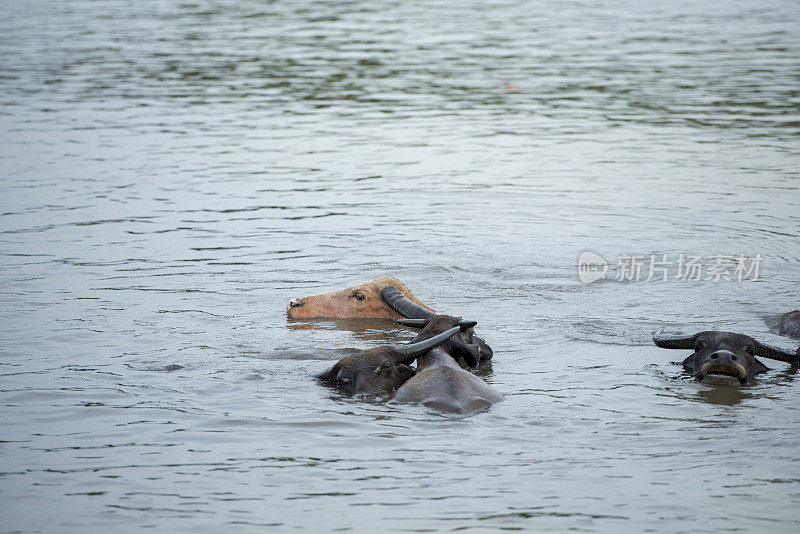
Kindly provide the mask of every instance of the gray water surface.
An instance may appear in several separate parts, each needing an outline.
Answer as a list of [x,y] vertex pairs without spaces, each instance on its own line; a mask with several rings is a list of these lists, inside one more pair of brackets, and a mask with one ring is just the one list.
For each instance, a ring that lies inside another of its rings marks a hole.
[[[800,382],[793,368],[773,360],[755,387],[718,389],[694,383],[674,364],[687,354],[652,346],[653,331],[735,330],[787,348],[798,344],[769,332],[761,317],[800,308],[800,7],[791,1],[647,2],[471,2],[43,1],[1,2],[0,29],[0,528],[3,532],[178,531],[430,532],[441,531],[797,532],[800,527]],[[347,286],[383,274],[397,276],[430,306],[480,321],[477,330],[494,348],[495,359],[478,372],[508,400],[470,418],[445,416],[420,407],[348,398],[312,379],[345,350],[408,340],[414,333],[384,321],[288,321],[283,310],[287,299]],[[617,282],[614,266],[621,255],[761,256],[760,273],[740,281],[645,280]],[[587,285],[578,280],[577,257],[588,250],[613,264],[607,278]]]

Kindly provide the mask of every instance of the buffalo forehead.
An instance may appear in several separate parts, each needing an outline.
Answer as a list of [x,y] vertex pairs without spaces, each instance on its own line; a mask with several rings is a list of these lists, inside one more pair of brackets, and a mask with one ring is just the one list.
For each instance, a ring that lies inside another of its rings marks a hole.
[[746,345],[755,343],[753,339],[746,335],[729,332],[710,331],[701,333],[698,337],[698,339],[708,342],[711,347],[716,350],[729,350],[734,353]]

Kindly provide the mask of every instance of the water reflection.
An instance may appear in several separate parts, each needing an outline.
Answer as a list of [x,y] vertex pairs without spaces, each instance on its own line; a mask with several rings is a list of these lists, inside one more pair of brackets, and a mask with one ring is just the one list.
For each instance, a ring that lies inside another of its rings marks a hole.
[[[356,353],[362,349],[350,347],[323,348],[301,349],[278,349],[266,352],[258,352],[257,355],[264,358],[290,360],[337,360]],[[248,356],[253,356],[253,352],[249,351],[245,353]]]
[[800,371],[800,365],[796,364],[792,364],[789,368],[781,371],[773,377],[771,377],[773,381],[780,383],[787,383],[795,380],[797,376]]
[[719,405],[732,406],[740,404],[742,401],[751,399],[756,396],[749,387],[740,386],[742,387],[732,386],[724,386],[720,385],[701,389],[697,391],[696,396],[700,399],[711,404]]
[[416,335],[412,330],[401,327],[392,321],[383,319],[302,319],[302,320],[287,318],[287,328],[300,331],[308,330],[313,331],[327,331],[336,330],[350,333],[355,339],[369,343],[380,342],[387,344],[395,344],[409,341]]

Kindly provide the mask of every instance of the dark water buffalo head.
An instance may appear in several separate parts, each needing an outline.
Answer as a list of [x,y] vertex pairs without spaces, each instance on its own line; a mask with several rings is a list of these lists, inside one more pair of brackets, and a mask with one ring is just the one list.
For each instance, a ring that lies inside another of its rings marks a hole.
[[691,373],[702,383],[716,385],[752,385],[757,374],[767,371],[767,367],[755,357],[758,356],[793,363],[797,355],[761,343],[748,336],[729,332],[713,331],[705,331],[686,337],[668,337],[658,333],[653,336],[654,343],[659,347],[671,349],[690,349],[694,351],[682,362],[684,369]]
[[[461,318],[445,315],[439,315],[412,302],[399,291],[392,287],[387,287],[381,291],[382,298],[390,307],[406,318],[396,321],[400,324],[423,329],[418,336],[418,340],[425,336],[434,335],[455,325],[465,323]],[[469,327],[463,329],[459,335],[450,340],[445,348],[456,361],[463,361],[467,366],[475,367],[480,360],[490,360],[494,354],[491,348],[482,338],[475,335],[473,329]]]
[[286,305],[287,316],[297,319],[314,318],[338,318],[342,319],[361,318],[374,318],[397,319],[403,315],[387,304],[382,295],[383,289],[390,288],[397,292],[413,305],[429,314],[434,312],[414,296],[408,288],[400,281],[390,276],[381,276],[345,289],[299,298],[293,298]]
[[378,395],[391,394],[415,373],[408,365],[424,353],[444,343],[459,331],[460,327],[456,326],[437,335],[421,341],[398,345],[373,348],[342,358],[330,369],[318,376],[321,380],[335,384],[358,395]]
[[461,329],[441,347],[457,362],[463,366],[476,367],[481,360],[492,359],[492,350],[482,339],[474,335],[473,328],[478,322],[464,320],[459,317],[444,315],[435,315],[425,319],[402,319],[395,321],[399,324],[422,329],[413,342],[423,341],[457,326]]

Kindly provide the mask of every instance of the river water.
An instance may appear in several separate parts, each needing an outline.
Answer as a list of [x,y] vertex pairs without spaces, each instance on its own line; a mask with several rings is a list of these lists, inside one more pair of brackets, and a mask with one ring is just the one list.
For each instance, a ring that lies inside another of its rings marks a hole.
[[[471,2],[43,1],[3,2],[0,18],[0,411],[0,528],[4,532],[138,531],[415,532],[448,531],[797,532],[800,527],[800,381],[788,364],[765,360],[770,369],[754,387],[735,389],[699,385],[674,365],[687,354],[655,348],[649,337],[657,330],[689,334],[705,329],[735,330],[788,349],[798,343],[769,333],[762,316],[800,307],[800,7],[791,1],[639,2]],[[478,373],[506,396],[506,402],[469,417],[446,416],[420,407],[351,399],[313,380],[346,347],[363,348],[408,340],[414,333],[387,322],[288,321],[284,309],[288,299],[346,286],[383,274],[397,276],[428,305],[480,321],[476,331],[492,345],[496,358]],[[589,250],[611,264],[604,280],[580,282],[577,258]],[[700,256],[701,280],[679,275],[681,257]],[[745,270],[713,271],[718,254],[750,261]],[[666,277],[649,273],[651,257],[672,262]],[[640,277],[624,268],[630,255],[641,259]]]

